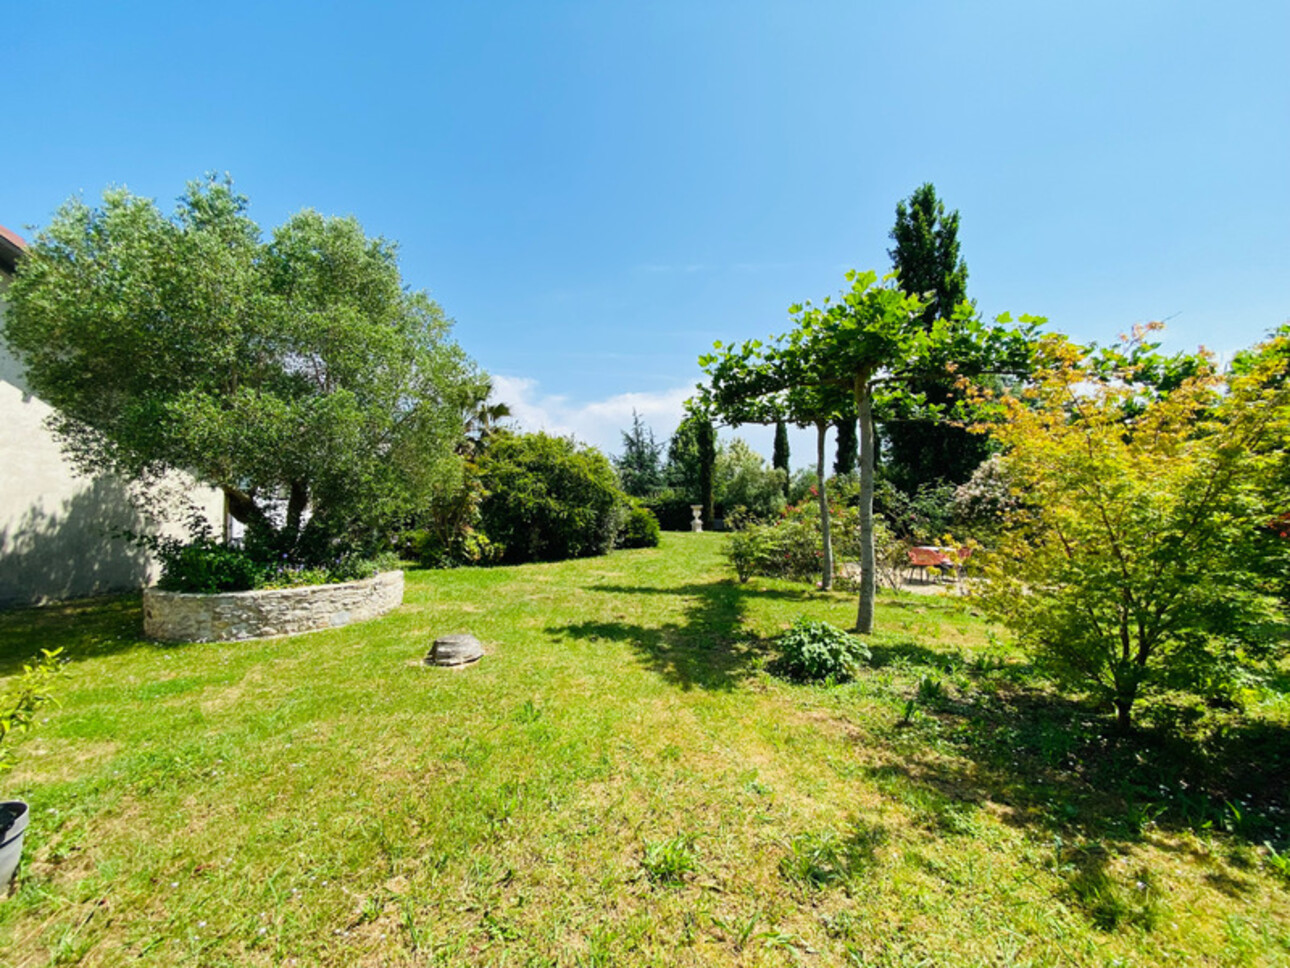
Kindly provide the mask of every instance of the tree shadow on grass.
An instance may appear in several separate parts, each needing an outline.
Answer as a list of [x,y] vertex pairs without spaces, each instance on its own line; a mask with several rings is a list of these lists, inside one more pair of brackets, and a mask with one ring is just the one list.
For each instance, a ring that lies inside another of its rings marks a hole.
[[141,597],[138,592],[113,596],[103,596],[37,607],[29,607],[0,612],[0,677],[21,673],[24,665],[43,650],[64,649],[62,658],[71,663],[130,650],[140,646],[173,649],[181,646],[174,643],[153,643],[143,637]]
[[1140,840],[1149,829],[1226,832],[1253,844],[1269,839],[1284,844],[1290,832],[1290,807],[1285,786],[1269,778],[1290,774],[1290,728],[1281,723],[1207,711],[1204,721],[1179,719],[1172,707],[1160,704],[1141,710],[1143,723],[1131,735],[1116,734],[1110,717],[1088,703],[1051,691],[1028,665],[984,666],[965,661],[961,655],[910,644],[873,648],[878,665],[906,664],[910,682],[900,687],[916,697],[921,680],[951,676],[960,686],[929,690],[909,722],[891,726],[895,759],[867,769],[872,779],[894,796],[911,804],[933,828],[960,833],[973,811],[992,803],[1009,822],[1057,836],[1128,842]]
[[869,664],[876,668],[891,666],[925,666],[948,673],[961,671],[967,662],[960,653],[929,648],[913,640],[901,641],[879,641],[868,642],[872,657]]
[[753,665],[765,652],[765,642],[743,630],[745,603],[750,597],[805,601],[811,597],[806,591],[752,589],[726,580],[670,587],[603,585],[585,586],[585,590],[626,596],[645,595],[679,596],[685,599],[682,621],[651,627],[620,621],[589,621],[548,628],[548,634],[587,641],[606,640],[628,644],[652,671],[683,689],[731,690],[752,671]]

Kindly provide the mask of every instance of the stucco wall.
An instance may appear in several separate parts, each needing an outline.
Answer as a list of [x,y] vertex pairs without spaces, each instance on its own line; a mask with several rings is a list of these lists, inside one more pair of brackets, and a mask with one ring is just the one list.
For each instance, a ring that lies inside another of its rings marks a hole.
[[[108,537],[115,529],[143,530],[146,524],[131,504],[122,483],[109,477],[87,478],[76,474],[43,422],[52,409],[26,392],[20,364],[0,341],[0,607],[43,602],[140,587],[155,578],[155,565],[144,553],[123,540]],[[210,488],[188,487],[188,497],[201,508],[218,532],[223,522],[223,494]],[[4,312],[3,291],[9,279],[0,271],[0,313]]]
[[143,600],[145,634],[152,639],[180,642],[232,641],[334,628],[373,618],[391,611],[402,603],[404,587],[403,571],[391,571],[360,581],[326,585],[218,594],[189,594],[145,589]]

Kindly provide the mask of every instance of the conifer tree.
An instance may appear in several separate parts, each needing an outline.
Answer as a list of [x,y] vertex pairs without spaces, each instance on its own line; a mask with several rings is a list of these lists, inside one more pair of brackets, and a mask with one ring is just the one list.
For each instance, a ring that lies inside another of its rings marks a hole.
[[[890,234],[895,246],[888,252],[902,291],[925,300],[919,320],[928,331],[937,320],[951,320],[958,305],[966,300],[967,266],[960,254],[958,235],[960,220],[958,211],[947,212],[932,183],[925,183],[897,205],[896,222]],[[965,482],[989,453],[988,441],[930,415],[922,408],[914,405],[884,416],[882,431],[887,449],[886,462],[889,478],[906,493],[916,492],[921,485],[947,481],[958,484]],[[950,409],[960,399],[949,379],[941,378],[924,380],[909,388],[929,406]]]
[[856,429],[856,420],[854,414],[850,414],[833,422],[837,432],[836,453],[833,469],[835,475],[846,475],[856,473],[858,462],[858,441]]
[[633,422],[631,431],[622,433],[623,453],[612,461],[625,493],[635,497],[645,497],[658,490],[663,484],[662,452],[664,446],[655,439],[652,429],[643,422],[637,412],[633,410]]
[[790,475],[790,449],[786,422],[778,419],[775,424],[772,464],[774,468],[783,472],[783,485],[786,499],[788,494]]

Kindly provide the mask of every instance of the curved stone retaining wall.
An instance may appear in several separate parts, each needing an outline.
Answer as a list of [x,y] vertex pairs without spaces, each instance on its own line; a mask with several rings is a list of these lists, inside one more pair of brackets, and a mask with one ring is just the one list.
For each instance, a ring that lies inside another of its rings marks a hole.
[[403,571],[391,571],[361,581],[290,588],[215,594],[193,594],[162,591],[152,587],[143,590],[144,630],[148,637],[165,641],[192,642],[241,640],[339,627],[385,614],[402,604],[404,585]]

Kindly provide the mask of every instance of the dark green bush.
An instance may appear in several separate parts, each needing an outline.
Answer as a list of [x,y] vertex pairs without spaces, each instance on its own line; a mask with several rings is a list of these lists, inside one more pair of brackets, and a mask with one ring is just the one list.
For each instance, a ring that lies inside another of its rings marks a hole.
[[[876,487],[874,501],[875,515],[881,515],[898,539],[914,543],[938,543],[940,537],[950,531],[955,516],[954,503],[956,488],[950,484],[936,485],[923,483],[912,495],[902,491],[887,480],[880,480]],[[858,481],[855,485],[858,492]]]
[[671,531],[689,531],[692,518],[691,506],[694,502],[684,495],[669,489],[644,499],[642,503],[653,512],[662,530]]
[[262,584],[265,568],[242,549],[230,546],[208,537],[200,537],[188,543],[167,542],[157,550],[163,570],[157,586],[163,590],[180,592],[211,593],[250,590]]
[[651,509],[635,503],[629,510],[617,543],[619,548],[638,548],[657,547],[661,539],[661,529],[658,521]]
[[432,555],[434,550],[440,543],[427,529],[418,528],[402,532],[396,537],[393,543],[394,551],[404,558],[424,564],[427,555]]
[[306,566],[281,558],[272,562],[259,561],[249,549],[227,545],[205,534],[186,542],[165,539],[155,542],[156,553],[163,566],[158,588],[168,591],[207,594],[269,588],[293,587],[360,580],[397,566],[393,554],[369,557],[352,554],[341,555],[321,564]]
[[418,529],[402,533],[395,546],[399,554],[428,568],[450,568],[488,564],[497,559],[496,549],[486,535],[471,527],[464,527],[446,540],[435,532],[427,529]]
[[780,654],[772,665],[772,671],[781,677],[797,681],[818,681],[828,679],[839,682],[852,678],[859,663],[871,659],[870,650],[857,638],[827,623],[799,617],[790,629],[775,642]]
[[726,551],[742,583],[754,574],[803,581],[818,581],[821,573],[822,546],[819,530],[807,520],[784,519],[774,524],[752,524],[734,533]]
[[563,559],[604,554],[611,549],[627,512],[627,498],[618,487],[614,469],[602,452],[569,439],[540,434],[502,434],[495,437],[480,463],[481,482],[487,495],[479,508],[484,532],[498,549],[500,560],[509,563]]

